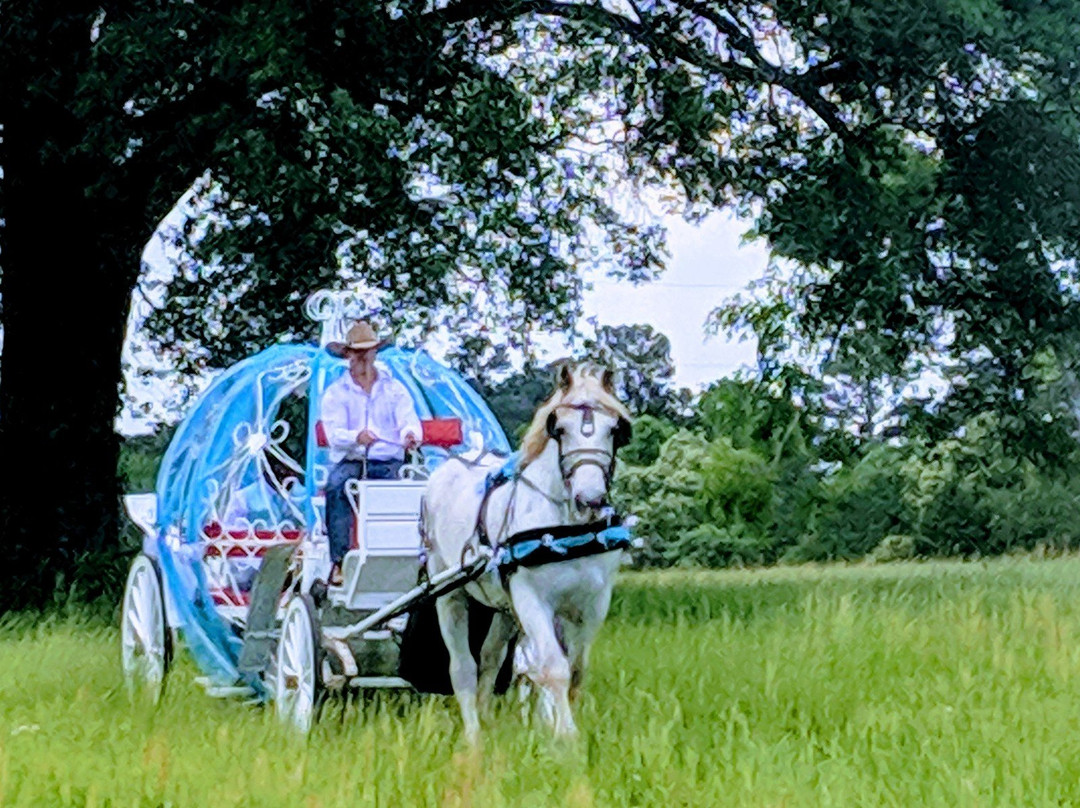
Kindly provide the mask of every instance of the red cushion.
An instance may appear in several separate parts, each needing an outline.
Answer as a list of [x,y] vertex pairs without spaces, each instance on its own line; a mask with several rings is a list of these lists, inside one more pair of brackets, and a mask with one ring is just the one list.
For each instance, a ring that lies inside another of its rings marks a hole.
[[211,590],[211,593],[215,606],[237,606],[246,607],[250,605],[250,594],[230,587]]
[[422,444],[448,449],[463,443],[463,435],[461,419],[457,418],[433,418],[424,419],[421,423],[423,433]]

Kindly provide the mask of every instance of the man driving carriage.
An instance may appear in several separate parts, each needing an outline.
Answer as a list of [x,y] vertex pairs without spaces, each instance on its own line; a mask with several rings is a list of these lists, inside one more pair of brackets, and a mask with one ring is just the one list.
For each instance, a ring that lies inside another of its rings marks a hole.
[[396,479],[405,459],[405,452],[417,448],[421,443],[422,427],[411,397],[404,385],[376,365],[376,353],[387,341],[379,339],[370,323],[360,320],[350,328],[343,342],[329,342],[326,347],[331,354],[348,360],[348,372],[325,389],[321,406],[321,417],[329,446],[330,458],[334,465],[329,474],[326,492],[327,531],[332,565],[328,583],[334,587],[342,584],[341,563],[348,548],[353,516],[345,489],[349,480],[365,477],[372,479]]

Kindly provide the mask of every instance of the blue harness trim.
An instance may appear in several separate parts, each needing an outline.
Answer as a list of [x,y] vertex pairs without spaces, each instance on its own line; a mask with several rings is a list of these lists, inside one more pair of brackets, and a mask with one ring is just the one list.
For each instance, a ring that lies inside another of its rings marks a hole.
[[617,519],[610,523],[606,521],[585,525],[575,525],[525,531],[510,537],[507,542],[497,549],[491,564],[497,568],[504,579],[520,567],[531,567],[559,561],[574,559],[621,549],[629,549],[631,545],[630,531],[619,523]]
[[520,459],[520,453],[511,454],[502,466],[488,473],[478,487],[477,491],[481,496],[481,501],[477,516],[476,533],[481,546],[490,547],[491,543],[485,527],[485,517],[488,501],[492,492],[497,488],[514,480],[519,472],[518,464]]
[[520,453],[514,453],[508,457],[505,463],[500,467],[488,473],[483,481],[482,493],[486,494],[495,488],[512,481],[517,475],[519,470],[518,466],[520,459]]

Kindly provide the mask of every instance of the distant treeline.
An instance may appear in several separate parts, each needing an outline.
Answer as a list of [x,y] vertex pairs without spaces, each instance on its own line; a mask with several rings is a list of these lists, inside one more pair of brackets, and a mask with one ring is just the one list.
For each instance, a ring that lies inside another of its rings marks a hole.
[[703,395],[690,422],[678,425],[663,417],[643,416],[636,421],[634,439],[622,456],[616,479],[617,502],[641,519],[635,531],[646,543],[637,560],[643,566],[759,564],[870,558],[878,560],[936,556],[973,557],[1043,547],[1060,549],[1080,547],[1078,456],[1075,443],[1066,439],[1036,456],[1019,456],[998,414],[974,417],[951,435],[934,440],[924,435],[865,438],[838,428],[827,430],[793,402],[769,395],[753,382],[725,381]]
[[[934,439],[918,434],[866,437],[835,425],[787,393],[751,380],[719,381],[679,414],[645,414],[635,420],[633,440],[620,454],[614,494],[621,509],[640,518],[634,533],[645,541],[635,560],[640,566],[717,566],[869,558],[884,560],[922,556],[978,556],[1039,547],[1080,548],[1080,521],[1075,516],[1080,494],[1080,456],[1069,440],[1058,443],[1055,456],[1018,457],[997,414],[978,415],[947,437]],[[158,463],[173,430],[167,428],[154,435],[125,440],[119,471],[126,490],[153,490]],[[537,384],[531,395],[514,397],[514,404],[499,414],[511,434],[519,433],[543,386]]]

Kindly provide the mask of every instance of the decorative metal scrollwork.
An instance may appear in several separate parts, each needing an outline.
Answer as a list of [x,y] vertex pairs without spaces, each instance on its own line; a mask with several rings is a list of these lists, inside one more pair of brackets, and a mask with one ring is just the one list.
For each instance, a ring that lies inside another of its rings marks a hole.
[[371,297],[355,290],[320,290],[310,295],[305,303],[305,314],[312,320],[322,324],[320,338],[320,347],[325,347],[328,343],[343,340],[350,325],[355,320],[372,317],[381,307],[373,304]]

